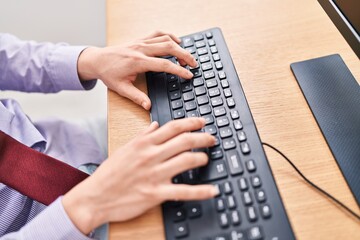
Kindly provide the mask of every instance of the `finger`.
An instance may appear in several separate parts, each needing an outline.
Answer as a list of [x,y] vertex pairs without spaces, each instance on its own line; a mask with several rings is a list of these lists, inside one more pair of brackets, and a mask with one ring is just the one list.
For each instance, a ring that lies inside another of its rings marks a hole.
[[117,93],[131,100],[137,104],[143,107],[145,110],[149,110],[151,106],[151,102],[149,98],[145,93],[141,91],[133,85],[131,84],[133,83],[125,83],[117,85],[116,89]]
[[154,121],[152,122],[151,122],[149,126],[143,131],[141,135],[143,136],[144,135],[149,134],[159,128],[159,126],[158,122]]
[[164,161],[169,159],[174,156],[186,151],[188,151],[192,149],[203,148],[214,146],[215,142],[215,138],[211,135],[207,133],[183,133],[171,139],[159,146],[160,150],[158,151],[161,152],[161,156],[158,157],[158,161]]
[[170,61],[165,59],[159,58],[149,57],[145,57],[147,58],[143,66],[145,71],[144,72],[148,71],[161,72],[165,72],[177,75],[183,78],[188,79],[192,78],[194,76],[193,75],[190,71],[183,67],[173,63]]
[[199,152],[185,152],[180,154],[169,160],[162,163],[156,167],[156,172],[160,174],[157,176],[163,179],[170,179],[176,175],[191,169],[206,165],[208,161],[208,157],[205,153]]
[[169,185],[165,185],[160,188],[158,193],[161,198],[165,200],[180,200],[182,201],[187,200],[185,201],[194,200],[203,200],[207,199],[212,198],[218,194],[218,190],[215,186],[211,185],[196,185],[176,184],[167,184]]
[[168,42],[155,43],[146,45],[146,46],[143,51],[147,56],[166,56],[168,55],[175,56],[177,59],[182,60],[188,65],[189,65],[193,67],[197,66],[197,63],[194,57],[187,51],[179,46],[179,45],[172,41],[166,41]]
[[153,38],[143,40],[144,43],[149,44],[157,43],[166,42],[172,41],[176,43],[178,43],[172,39],[169,35],[164,35],[162,36],[161,36]]
[[192,118],[188,118],[171,121],[167,123],[156,131],[153,132],[150,136],[155,144],[159,144],[164,142],[182,133],[187,132],[195,131],[200,129],[205,126],[205,119],[201,118],[194,117]]
[[181,42],[181,39],[175,36],[174,34],[168,33],[161,31],[157,31],[144,38],[143,39],[145,40],[158,37],[162,36],[167,35],[176,42],[179,43]]

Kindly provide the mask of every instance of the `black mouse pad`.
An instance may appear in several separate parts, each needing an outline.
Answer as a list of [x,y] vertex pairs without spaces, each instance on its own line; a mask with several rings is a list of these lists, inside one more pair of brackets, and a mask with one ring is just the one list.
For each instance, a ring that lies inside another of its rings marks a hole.
[[360,206],[360,87],[340,56],[337,54],[299,62],[292,63],[291,68],[311,110],[333,155],[337,162],[359,206]]

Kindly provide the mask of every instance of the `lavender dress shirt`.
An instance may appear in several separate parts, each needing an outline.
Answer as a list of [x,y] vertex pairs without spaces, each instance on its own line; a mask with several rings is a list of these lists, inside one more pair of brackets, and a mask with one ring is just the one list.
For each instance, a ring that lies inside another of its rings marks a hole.
[[[95,139],[86,131],[75,125],[55,119],[33,122],[22,110],[20,106],[14,99],[1,99],[1,90],[14,90],[28,92],[54,93],[63,90],[86,90],[94,87],[96,81],[81,82],[78,77],[77,68],[77,61],[80,53],[86,47],[76,46],[70,46],[64,43],[57,44],[45,43],[37,43],[29,41],[22,41],[11,35],[0,33],[0,130],[4,132],[26,145],[76,167],[87,163],[100,164],[103,158]],[[49,206],[45,206],[0,183],[0,239],[35,239],[39,240],[46,239],[91,239],[87,236],[84,236],[74,225],[63,208],[60,197]]]

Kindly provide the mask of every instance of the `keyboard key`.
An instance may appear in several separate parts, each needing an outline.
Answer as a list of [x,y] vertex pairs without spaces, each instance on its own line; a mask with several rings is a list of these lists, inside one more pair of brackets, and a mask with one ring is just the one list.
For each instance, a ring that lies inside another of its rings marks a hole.
[[186,48],[194,45],[194,42],[192,38],[188,37],[187,38],[183,38],[182,41],[183,47]]
[[197,107],[196,103],[194,102],[196,101],[189,101],[191,102],[186,102],[185,105],[185,109],[186,111],[190,111],[196,109]]
[[223,142],[223,146],[224,150],[226,150],[231,149],[236,147],[236,144],[234,139],[232,138],[226,138],[228,139],[224,139]]
[[[226,157],[228,162],[230,173],[232,175],[236,175],[241,174],[243,173],[243,169],[238,152],[236,151],[238,150],[231,150],[226,153]],[[245,188],[246,190],[246,187]]]
[[223,107],[218,107],[214,108],[214,115],[217,117],[221,116],[226,114],[226,109]]
[[201,168],[200,171],[200,177],[203,182],[206,182],[224,178],[228,176],[227,171],[225,166],[225,162],[222,160],[219,160],[215,161],[210,161],[207,166]]
[[215,98],[211,98],[211,103],[212,107],[216,107],[222,105],[223,105],[223,101],[221,97],[213,97]]
[[219,159],[223,157],[223,150],[219,147],[212,147],[214,148],[210,148],[209,151],[209,155],[210,159],[215,160],[215,159]]
[[216,87],[217,88],[212,88],[208,90],[208,93],[210,97],[215,97],[220,95],[220,89]]
[[[238,131],[237,133],[237,137],[239,142],[245,141],[247,139],[246,136],[245,132],[243,131]],[[242,127],[241,125],[241,127],[240,130]]]
[[211,109],[210,105],[202,105],[204,106],[200,106],[199,109],[200,114],[203,115],[211,113],[212,109]]
[[245,205],[251,205],[253,202],[250,192],[247,191],[242,194],[243,202]]
[[230,109],[231,108],[235,106],[235,100],[231,97],[226,99],[227,105]]
[[221,212],[225,210],[225,203],[223,199],[221,198],[219,198],[215,200],[216,202],[216,208],[218,212]]
[[213,37],[212,33],[209,31],[205,33],[207,39],[208,38],[209,39]]
[[231,195],[227,197],[227,205],[229,209],[233,209],[236,208],[236,204],[235,197],[232,195]]
[[240,145],[242,153],[245,154],[251,153],[250,152],[250,147],[248,143],[246,142],[242,142]]
[[232,93],[230,88],[228,88],[224,89],[223,93],[224,91],[224,96],[227,98],[232,96]]
[[262,217],[266,219],[271,217],[271,210],[269,206],[270,205],[265,204],[260,206],[260,210]]
[[181,85],[182,91],[183,92],[191,91],[193,89],[192,85],[190,81],[188,81],[186,82]]
[[235,231],[235,230],[231,232],[231,239],[229,240],[247,240],[247,238],[244,232],[240,231]]
[[228,236],[226,234],[222,234],[220,235],[219,235],[212,239],[213,240],[228,240]]
[[193,86],[196,87],[201,86],[205,83],[204,82],[203,78],[195,78],[193,81]]
[[218,74],[220,80],[221,78],[221,80],[226,78],[226,75],[224,71],[219,71]]
[[230,127],[222,127],[224,128],[220,128],[220,137],[223,138],[231,137],[232,135],[232,131]]
[[261,186],[261,181],[259,176],[252,176],[251,179],[252,186],[255,188],[257,188]]
[[217,70],[221,70],[223,67],[222,62],[221,61],[217,61],[216,63],[215,61],[215,67]]
[[248,189],[248,186],[247,179],[243,177],[238,180],[239,185],[239,189],[242,191],[244,191]]
[[178,81],[178,76],[171,74],[167,74],[167,78],[168,82],[171,82]]
[[199,56],[207,54],[208,52],[207,48],[199,48],[197,51],[197,53]]
[[170,92],[176,90],[180,89],[179,88],[179,83],[177,82],[172,82],[168,84],[168,91]]
[[186,171],[182,174],[183,180],[184,183],[187,184],[194,184],[198,182],[199,180],[199,170],[197,169],[192,169],[187,171]]
[[235,129],[237,130],[241,130],[243,127],[242,122],[239,120],[234,120],[233,123]]
[[208,45],[211,46],[215,46],[215,40],[211,39],[212,40],[208,40]]
[[199,59],[200,63],[203,63],[211,61],[210,60],[210,56],[208,55],[202,55],[204,56],[200,56]]
[[184,209],[177,209],[173,211],[173,221],[176,222],[182,221],[185,220],[186,216],[185,211]]
[[193,77],[195,78],[203,76],[202,75],[201,71],[198,67],[197,69],[193,69],[189,70],[193,73],[194,76]]
[[234,120],[239,118],[239,114],[237,110],[234,109],[230,111],[231,118]]
[[221,80],[221,85],[223,89],[230,87],[229,86],[229,82],[226,80]]
[[187,112],[187,116],[188,118],[193,117],[199,117],[200,116],[198,111],[197,110],[193,111]]
[[194,100],[195,97],[193,92],[187,92],[183,94],[183,99],[186,103],[186,101]]
[[217,80],[215,78],[213,79],[207,80],[206,83],[207,88],[210,88],[215,87],[219,84],[217,84]]
[[220,58],[219,54],[215,54],[211,55],[213,56],[214,63],[215,62],[220,60]]
[[189,233],[187,224],[185,223],[179,223],[174,225],[174,228],[175,232],[174,230],[175,236],[176,238],[180,238],[188,236]]
[[265,202],[266,200],[266,196],[264,190],[260,189],[261,190],[257,190],[255,193],[257,201],[261,203],[261,202]]
[[173,113],[173,115],[174,119],[178,119],[186,117],[185,116],[185,111],[182,109],[178,109],[180,110],[175,110]]
[[213,67],[211,62],[209,62],[201,64],[201,67],[203,71],[207,71],[212,69]]
[[227,116],[224,116],[217,118],[216,123],[217,121],[217,126],[220,127],[228,126],[229,124],[229,120]]
[[194,36],[194,40],[197,41],[203,40],[204,38],[202,34],[197,34],[195,35]]
[[194,54],[196,52],[196,48],[194,47],[189,47],[184,49],[190,53],[190,54]]
[[188,214],[189,218],[196,218],[200,217],[202,213],[201,206],[200,204],[194,204],[188,207]]
[[170,97],[171,100],[175,100],[181,98],[180,91],[176,90],[178,91],[174,91],[169,93]]
[[229,222],[228,217],[226,213],[222,213],[219,215],[219,219],[220,225],[222,228],[227,228],[229,226]]
[[206,125],[213,124],[214,122],[214,117],[211,115],[206,115],[202,117],[205,119]]
[[171,102],[171,106],[173,110],[178,109],[183,107],[183,103],[181,99],[177,100],[175,100]]
[[204,95],[207,91],[205,87],[203,86],[199,86],[201,87],[197,87],[196,86],[195,91],[196,96]]
[[219,52],[218,51],[217,47],[216,46],[212,46],[211,48],[210,46],[210,50],[212,54]]
[[248,160],[246,163],[247,170],[250,172],[254,172],[256,170],[256,166],[254,160],[250,159],[252,160]]
[[206,43],[203,41],[199,41],[195,43],[196,48],[202,48],[206,46]]
[[223,189],[225,194],[231,194],[233,191],[231,182],[225,182],[223,185]]
[[206,71],[208,72],[204,72],[204,76],[205,80],[207,80],[211,78],[214,78],[215,76],[215,75],[214,71]]
[[241,220],[239,212],[236,210],[235,210],[230,213],[231,215],[231,221],[234,226],[235,224],[235,226],[240,224],[241,222]]
[[253,227],[251,227],[248,231],[248,239],[251,240],[259,240],[263,239],[263,236],[261,228],[257,226]]
[[210,126],[205,126],[204,129],[205,132],[213,135],[217,134],[217,130],[215,125],[208,125]]
[[247,208],[247,212],[248,220],[251,222],[253,222],[257,220],[257,214],[256,209],[252,206],[251,206]]
[[197,97],[197,101],[198,105],[203,105],[209,103],[209,99],[208,96],[204,95]]

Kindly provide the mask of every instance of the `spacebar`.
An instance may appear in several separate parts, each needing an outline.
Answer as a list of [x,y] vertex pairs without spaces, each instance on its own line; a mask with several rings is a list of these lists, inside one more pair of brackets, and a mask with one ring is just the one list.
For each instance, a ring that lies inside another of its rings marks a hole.
[[156,98],[157,116],[157,120],[160,126],[161,126],[168,122],[172,120],[171,112],[168,98],[167,89],[167,84],[165,76],[165,74],[159,74],[157,78],[158,79],[153,79],[154,81],[155,88],[154,88],[156,92]]

